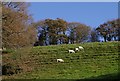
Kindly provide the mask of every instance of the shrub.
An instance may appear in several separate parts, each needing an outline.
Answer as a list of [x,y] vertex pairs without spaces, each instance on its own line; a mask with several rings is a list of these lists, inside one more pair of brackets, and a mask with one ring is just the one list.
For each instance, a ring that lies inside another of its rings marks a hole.
[[16,66],[12,64],[9,63],[2,66],[2,75],[11,75],[16,74],[22,71],[22,70],[17,64]]

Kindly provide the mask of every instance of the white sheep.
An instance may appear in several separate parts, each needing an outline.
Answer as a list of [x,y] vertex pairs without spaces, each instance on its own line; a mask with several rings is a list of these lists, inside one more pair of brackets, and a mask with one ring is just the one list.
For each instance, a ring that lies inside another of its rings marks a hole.
[[75,51],[79,51],[79,48],[75,48]]
[[6,48],[2,47],[1,49],[0,47],[0,51],[6,51]]
[[0,51],[3,51],[2,47],[1,49],[0,47]]
[[62,59],[57,59],[57,62],[64,62],[64,60]]
[[79,46],[80,51],[81,50],[83,50],[85,49],[81,46]]
[[69,50],[69,53],[75,53],[75,51],[73,50]]
[[2,47],[3,51],[6,51],[6,48],[3,47],[3,49]]

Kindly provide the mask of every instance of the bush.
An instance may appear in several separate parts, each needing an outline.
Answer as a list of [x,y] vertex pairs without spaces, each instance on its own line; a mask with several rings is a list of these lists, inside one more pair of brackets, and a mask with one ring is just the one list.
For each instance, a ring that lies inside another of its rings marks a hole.
[[22,70],[18,65],[14,66],[15,65],[9,63],[2,66],[2,75],[11,75],[16,74],[21,72]]

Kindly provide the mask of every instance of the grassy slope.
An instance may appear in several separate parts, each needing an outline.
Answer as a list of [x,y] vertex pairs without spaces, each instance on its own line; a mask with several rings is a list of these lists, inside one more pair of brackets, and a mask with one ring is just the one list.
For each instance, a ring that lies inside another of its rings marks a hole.
[[[18,64],[23,68],[23,72],[18,74],[16,74],[9,76],[3,76],[3,80],[4,78],[7,79],[11,78],[18,79],[80,79],[97,77],[98,76],[110,74],[119,72],[118,71],[118,48],[119,50],[118,45],[119,42],[108,42],[104,43],[91,43],[77,44],[61,45],[49,46],[45,46],[39,47],[41,46],[30,48],[26,48],[17,50],[15,53],[7,55],[3,55],[3,60],[4,62],[8,62],[8,60],[14,64]],[[74,49],[74,48],[79,46],[79,45],[83,46],[85,49],[84,51],[80,51],[74,54],[70,54],[68,53],[68,49]],[[55,59],[60,58],[64,59],[65,62],[63,63],[57,63]],[[99,78],[101,78],[100,76]]]

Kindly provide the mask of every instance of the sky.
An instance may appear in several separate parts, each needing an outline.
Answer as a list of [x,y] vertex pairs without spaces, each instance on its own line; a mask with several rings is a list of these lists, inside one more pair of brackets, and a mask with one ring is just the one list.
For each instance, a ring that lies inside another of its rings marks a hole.
[[118,3],[116,2],[30,2],[31,4],[28,10],[29,10],[29,13],[32,14],[33,18],[35,22],[41,20],[49,18],[53,19],[60,18],[61,18],[67,21],[68,22],[79,22],[83,24],[86,24],[88,26],[95,27],[95,28],[99,26],[100,24],[104,24],[103,23],[108,21],[111,20],[118,18]]
[[6,2],[10,1],[15,2],[89,2],[87,1],[92,2],[119,2],[119,0],[1,0],[2,2]]

